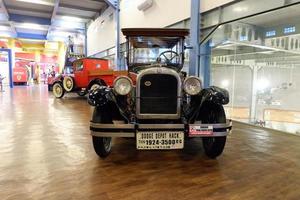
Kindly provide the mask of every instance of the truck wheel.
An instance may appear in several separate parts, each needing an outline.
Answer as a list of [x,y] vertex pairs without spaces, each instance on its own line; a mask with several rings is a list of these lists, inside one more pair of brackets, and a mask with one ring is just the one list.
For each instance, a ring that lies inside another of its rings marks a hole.
[[68,92],[71,92],[74,88],[74,81],[72,77],[68,76],[67,76],[65,77],[64,77],[63,81],[63,85],[64,89]]
[[56,83],[54,84],[52,90],[53,88],[53,93],[56,98],[62,98],[64,96],[64,92],[65,92],[63,87],[61,83]]
[[78,91],[77,94],[78,96],[82,97],[86,95],[87,93],[84,91]]
[[48,91],[52,91],[52,87],[54,87],[52,85],[48,84]]
[[[112,138],[110,137],[100,137],[92,136],[93,146],[96,153],[99,157],[103,158],[107,157],[110,153],[112,148]],[[111,124],[113,123],[111,118],[109,114],[109,112],[107,112],[104,110],[100,110],[99,108],[95,107],[93,114],[92,121],[96,123]]]
[[[226,123],[226,118],[224,110],[222,105],[218,105],[209,103],[204,105],[203,104],[204,112],[201,112],[201,115],[205,117],[202,119],[202,123]],[[206,137],[202,138],[204,150],[206,155],[211,158],[215,158],[220,155],[221,155],[224,149],[226,141],[226,136],[221,136],[223,137]]]
[[90,90],[90,91],[100,88],[102,85],[99,83],[95,83],[91,85]]

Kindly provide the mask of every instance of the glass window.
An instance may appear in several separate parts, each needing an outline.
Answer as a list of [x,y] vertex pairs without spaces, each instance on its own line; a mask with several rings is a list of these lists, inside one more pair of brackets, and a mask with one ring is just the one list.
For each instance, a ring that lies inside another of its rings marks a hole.
[[83,65],[83,61],[79,60],[79,61],[74,62],[75,71],[82,71],[84,66]]
[[160,63],[170,65],[175,67],[179,67],[183,64],[182,60],[183,50],[183,42],[182,38],[176,37],[150,37],[141,36],[137,37],[130,37],[129,42],[129,66],[141,66],[150,65],[154,63]]
[[[299,102],[300,92],[300,46],[298,37],[300,33],[295,26],[290,26],[286,27],[285,25],[297,20],[300,16],[300,5],[293,6],[248,18],[219,27],[206,41],[215,44],[211,49],[211,71],[210,84],[214,85],[227,89],[230,95],[230,103],[224,107],[228,117],[235,120],[267,127],[284,131],[300,135],[300,106]],[[222,27],[233,27],[230,33]],[[254,36],[250,36],[250,29]],[[278,16],[276,19],[272,16]]]

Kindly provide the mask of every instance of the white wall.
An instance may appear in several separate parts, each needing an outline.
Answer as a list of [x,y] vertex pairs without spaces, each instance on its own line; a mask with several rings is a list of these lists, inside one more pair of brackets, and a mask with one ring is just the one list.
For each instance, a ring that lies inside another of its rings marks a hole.
[[[153,6],[145,11],[138,11],[137,6],[144,0],[121,0],[120,8],[121,12],[120,11],[121,28],[125,28],[140,27],[146,28],[157,27],[155,28],[165,27],[188,18],[190,17],[191,0],[153,0]],[[88,29],[87,35],[88,39],[88,55],[92,55],[107,49],[113,47],[115,42],[114,20],[112,15],[113,11],[112,9],[108,9],[103,15],[93,22],[91,24]],[[234,0],[201,0],[201,12],[207,11],[216,7],[227,3]],[[122,37],[120,42],[124,42],[124,37]]]
[[96,20],[93,22],[91,24],[88,28],[87,33],[87,44],[88,56],[92,55],[99,52],[112,47],[113,46],[114,46],[115,31],[114,20],[112,16],[110,16],[110,15],[113,10],[113,9],[109,8],[111,9],[107,9],[103,15],[104,15],[104,17],[100,17]]

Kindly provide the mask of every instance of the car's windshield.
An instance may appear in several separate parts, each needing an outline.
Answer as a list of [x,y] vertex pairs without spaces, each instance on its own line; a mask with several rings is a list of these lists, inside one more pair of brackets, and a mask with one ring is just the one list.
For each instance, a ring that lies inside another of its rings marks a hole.
[[183,38],[179,37],[150,37],[141,36],[137,37],[129,37],[129,50],[128,54],[129,58],[129,67],[132,68],[143,66],[151,65],[156,63],[173,67],[181,67],[183,62]]

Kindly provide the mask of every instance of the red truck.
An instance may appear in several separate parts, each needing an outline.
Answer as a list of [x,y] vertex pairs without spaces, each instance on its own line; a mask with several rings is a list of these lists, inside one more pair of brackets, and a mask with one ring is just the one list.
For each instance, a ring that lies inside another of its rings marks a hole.
[[27,68],[25,67],[16,67],[14,68],[13,69],[13,81],[14,85],[27,85],[28,81],[29,73]]
[[79,96],[83,96],[87,94],[89,90],[97,88],[101,86],[112,86],[115,78],[121,75],[128,75],[127,71],[115,71],[109,68],[109,61],[105,59],[91,58],[83,58],[77,60],[73,62],[73,74],[64,74],[57,77],[53,80],[52,85],[53,93],[56,98],[62,98],[66,92],[76,92]]

